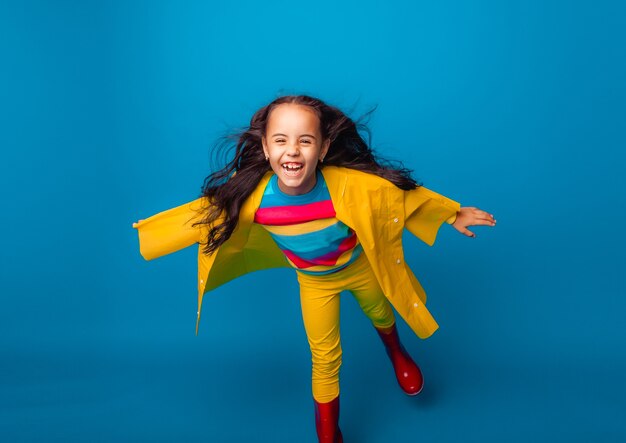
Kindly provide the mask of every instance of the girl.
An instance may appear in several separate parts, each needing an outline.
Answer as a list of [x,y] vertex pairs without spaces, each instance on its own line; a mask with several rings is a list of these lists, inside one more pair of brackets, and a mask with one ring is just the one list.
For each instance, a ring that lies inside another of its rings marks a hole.
[[466,236],[476,237],[467,227],[474,225],[495,226],[494,216],[474,207],[465,207],[417,184],[405,168],[394,169],[378,160],[360,135],[356,124],[340,110],[310,96],[281,96],[255,113],[248,128],[239,134],[234,158],[222,169],[205,178],[203,197],[133,224],[138,229],[141,253],[148,261],[198,242],[199,295],[197,333],[203,294],[210,290],[245,273],[280,266],[294,267],[299,284],[302,315],[312,357],[312,387],[317,435],[321,443],[343,442],[339,425],[339,372],[342,354],[339,331],[339,295],[342,290],[350,291],[374,326],[385,347],[401,389],[409,395],[417,395],[423,388],[422,372],[399,341],[392,305],[420,338],[428,337],[439,327],[425,306],[426,294],[404,260],[401,238],[404,227],[429,245],[433,244],[440,225],[445,221]]

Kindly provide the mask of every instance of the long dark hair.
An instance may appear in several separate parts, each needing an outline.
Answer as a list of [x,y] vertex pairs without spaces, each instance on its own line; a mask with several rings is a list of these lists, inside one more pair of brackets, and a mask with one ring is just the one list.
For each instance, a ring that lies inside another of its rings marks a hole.
[[193,225],[203,224],[208,226],[208,235],[203,253],[208,254],[215,252],[231,235],[238,223],[239,213],[244,201],[249,197],[264,175],[271,168],[265,157],[262,147],[262,137],[264,137],[270,113],[276,106],[287,103],[309,106],[319,118],[323,141],[330,139],[329,149],[324,159],[323,165],[340,166],[374,174],[384,178],[404,190],[414,189],[420,185],[410,175],[411,171],[403,167],[401,163],[389,161],[376,156],[360,133],[366,133],[370,142],[371,134],[366,125],[366,120],[375,109],[370,110],[355,122],[337,108],[329,105],[318,99],[307,95],[285,95],[277,98],[267,105],[261,108],[251,117],[250,126],[235,134],[224,136],[217,150],[218,154],[224,154],[225,150],[232,149],[233,141],[236,140],[234,157],[221,169],[210,174],[204,181],[202,192],[208,201],[204,217]]

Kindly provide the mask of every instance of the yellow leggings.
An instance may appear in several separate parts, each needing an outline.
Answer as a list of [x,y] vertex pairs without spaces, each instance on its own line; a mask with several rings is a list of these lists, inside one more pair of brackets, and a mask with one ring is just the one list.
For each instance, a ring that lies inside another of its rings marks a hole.
[[339,373],[342,355],[339,321],[340,309],[340,292],[345,289],[351,292],[366,315],[372,322],[375,327],[388,328],[396,322],[391,305],[384,295],[365,255],[362,251],[360,256],[347,267],[335,273],[318,276],[309,275],[297,272],[300,289],[301,307],[304,324],[312,356],[312,391],[314,399],[321,403],[329,402],[339,395]]

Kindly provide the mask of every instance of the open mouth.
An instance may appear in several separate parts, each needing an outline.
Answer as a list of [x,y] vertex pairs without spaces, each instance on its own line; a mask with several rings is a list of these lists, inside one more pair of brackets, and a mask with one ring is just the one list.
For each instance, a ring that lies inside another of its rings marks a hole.
[[286,172],[290,172],[293,173],[297,172],[303,168],[303,165],[299,163],[285,163],[281,166]]

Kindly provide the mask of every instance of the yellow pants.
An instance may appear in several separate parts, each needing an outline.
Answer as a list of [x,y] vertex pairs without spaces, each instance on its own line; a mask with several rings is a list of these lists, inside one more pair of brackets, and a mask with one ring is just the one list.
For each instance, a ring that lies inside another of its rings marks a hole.
[[296,271],[300,288],[301,307],[304,324],[312,356],[312,391],[314,399],[321,403],[329,402],[339,395],[339,373],[342,355],[339,321],[340,315],[340,291],[345,290],[350,291],[375,327],[388,328],[396,322],[391,305],[384,295],[365,255],[362,251],[360,256],[346,268],[334,273],[317,276],[308,275]]

